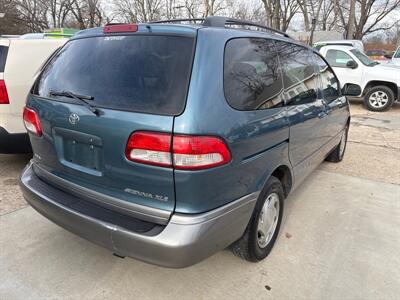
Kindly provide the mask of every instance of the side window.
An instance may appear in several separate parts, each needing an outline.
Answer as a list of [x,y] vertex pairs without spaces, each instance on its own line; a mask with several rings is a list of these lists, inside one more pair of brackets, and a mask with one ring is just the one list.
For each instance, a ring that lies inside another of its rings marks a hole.
[[0,72],[4,72],[6,61],[7,56],[8,52],[8,46],[0,46]]
[[283,106],[283,100],[280,95],[283,89],[281,75],[279,71],[279,62],[274,43],[274,41],[260,38],[237,38],[227,42],[224,56],[224,90],[227,101],[234,108],[238,110],[252,110],[265,109]]
[[335,50],[331,49],[332,50],[328,50],[326,55],[326,59],[331,66],[334,67],[346,67],[346,66],[349,61],[353,61],[353,59],[348,54],[343,51],[339,50]]
[[320,56],[316,54],[313,55],[315,55],[315,59],[318,66],[319,71],[321,80],[322,90],[323,96],[326,102],[329,103],[340,97],[340,88],[339,82],[332,70]]
[[313,60],[311,51],[303,47],[293,44],[279,41],[277,44],[277,50],[279,54],[283,76],[284,88],[284,98],[287,105],[297,105],[309,103],[316,101],[317,97],[317,92],[318,86],[317,75],[314,65],[316,64]]

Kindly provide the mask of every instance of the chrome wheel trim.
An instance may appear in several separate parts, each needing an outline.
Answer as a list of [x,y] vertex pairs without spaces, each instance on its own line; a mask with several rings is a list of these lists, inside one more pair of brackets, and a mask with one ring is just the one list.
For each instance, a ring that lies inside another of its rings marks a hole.
[[369,98],[369,102],[373,107],[380,108],[384,107],[388,102],[389,101],[389,97],[386,92],[381,91],[377,91],[373,93],[372,93]]
[[261,210],[258,221],[257,230],[257,241],[260,248],[264,248],[268,245],[272,238],[278,225],[280,206],[279,201],[279,197],[277,193],[271,193],[265,200],[264,204]]
[[344,154],[345,149],[346,145],[347,135],[348,133],[347,128],[345,128],[342,134],[342,135],[339,148],[339,155],[341,158]]

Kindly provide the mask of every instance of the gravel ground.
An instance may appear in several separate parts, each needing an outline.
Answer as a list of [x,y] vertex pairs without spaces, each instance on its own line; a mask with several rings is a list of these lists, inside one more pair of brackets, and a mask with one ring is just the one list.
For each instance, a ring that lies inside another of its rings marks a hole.
[[351,104],[351,113],[352,117],[348,143],[345,156],[343,162],[339,164],[323,163],[320,168],[324,170],[337,172],[342,174],[395,184],[400,184],[400,104],[395,104],[390,111],[381,113],[371,112],[365,109],[361,102],[354,100]]
[[31,157],[31,155],[8,155],[0,154],[0,216],[16,210],[26,207],[27,203],[23,199],[22,194],[19,188],[18,181],[19,176],[23,168],[27,164]]
[[[352,117],[349,137],[349,141],[343,163],[337,164],[325,163],[320,166],[320,169],[363,178],[390,183],[400,184],[400,104],[395,104],[390,111],[382,113],[377,113],[371,112],[365,109],[361,102],[353,101],[351,104],[351,111]],[[0,155],[0,216],[27,206],[26,202],[23,199],[18,186],[18,178],[21,171],[32,156],[26,155]]]

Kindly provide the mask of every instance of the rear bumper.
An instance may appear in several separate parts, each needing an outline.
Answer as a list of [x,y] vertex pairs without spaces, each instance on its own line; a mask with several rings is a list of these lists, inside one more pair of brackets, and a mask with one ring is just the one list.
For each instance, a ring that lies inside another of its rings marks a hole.
[[0,153],[12,154],[13,153],[30,153],[32,152],[31,145],[29,139],[29,137],[27,133],[17,133],[13,134],[8,132],[7,130],[0,126]]
[[167,267],[180,268],[192,265],[228,246],[242,235],[249,221],[259,193],[252,193],[217,209],[201,214],[192,215],[178,214],[173,214],[168,224],[159,230],[151,230],[145,233],[138,233],[116,225],[81,213],[61,204],[60,199],[67,198],[71,196],[41,181],[33,172],[32,165],[28,164],[22,174],[20,183],[25,199],[37,211],[58,225],[84,238],[109,249],[119,255],[132,257],[150,263]]

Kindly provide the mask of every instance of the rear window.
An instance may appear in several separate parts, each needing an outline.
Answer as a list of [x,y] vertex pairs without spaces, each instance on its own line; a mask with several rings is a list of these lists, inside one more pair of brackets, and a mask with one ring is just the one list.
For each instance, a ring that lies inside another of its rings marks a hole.
[[1,73],[4,72],[6,61],[7,56],[8,52],[8,46],[0,46],[0,71]]
[[[49,98],[49,91],[68,91],[76,94],[94,97],[94,106],[122,110],[168,115],[177,115],[183,111],[190,77],[194,47],[194,38],[170,36],[138,36],[118,36],[96,37],[74,40],[66,44],[45,67],[34,88],[33,93],[42,97]],[[72,99],[60,97],[54,99],[65,101],[73,101]]]

